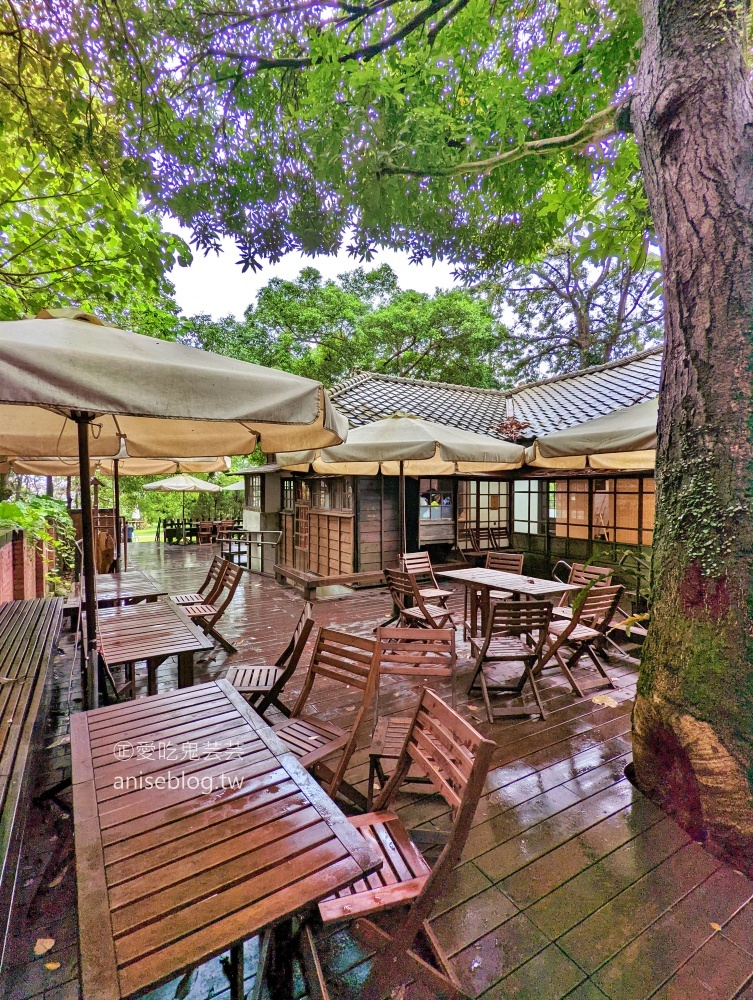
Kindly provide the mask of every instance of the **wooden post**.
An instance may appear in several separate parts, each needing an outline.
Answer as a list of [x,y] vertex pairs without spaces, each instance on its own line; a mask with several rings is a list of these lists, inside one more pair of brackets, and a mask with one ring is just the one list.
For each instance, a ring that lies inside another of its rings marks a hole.
[[81,504],[83,564],[82,573],[84,586],[86,631],[82,645],[82,681],[84,706],[85,710],[98,707],[98,687],[96,643],[96,591],[91,486],[90,475],[88,434],[93,414],[73,412],[72,419],[77,423]]
[[399,527],[400,533],[400,556],[405,552],[406,542],[406,514],[405,491],[404,460],[401,460],[399,464],[399,517],[400,523]]
[[122,527],[120,516],[120,493],[119,470],[119,460],[115,459],[113,463],[114,508],[115,526],[115,538],[116,546],[115,553],[116,571],[121,572]]

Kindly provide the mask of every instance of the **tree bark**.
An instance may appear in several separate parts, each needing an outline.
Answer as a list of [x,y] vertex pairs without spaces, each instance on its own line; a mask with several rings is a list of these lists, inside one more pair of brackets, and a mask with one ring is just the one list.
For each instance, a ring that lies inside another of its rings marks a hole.
[[705,0],[643,0],[644,44],[631,111],[651,210],[661,245],[664,280],[666,339],[659,419],[657,472],[658,504],[653,563],[652,619],[644,650],[634,714],[634,750],[636,782],[714,852],[753,874],[753,642],[751,638],[753,515],[753,411],[751,402],[753,291],[753,97],[744,59],[746,6],[725,0],[712,5]]

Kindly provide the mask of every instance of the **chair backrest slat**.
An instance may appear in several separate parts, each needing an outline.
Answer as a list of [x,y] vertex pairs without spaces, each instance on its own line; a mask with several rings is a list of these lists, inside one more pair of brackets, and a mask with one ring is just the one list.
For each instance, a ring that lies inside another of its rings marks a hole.
[[524,554],[498,551],[492,551],[487,553],[486,557],[485,568],[492,570],[519,574],[523,573]]
[[223,559],[224,569],[213,593],[213,600],[205,602],[215,605],[215,613],[208,620],[209,626],[214,626],[221,617],[231,601],[240,582],[243,572],[243,568]]
[[424,551],[408,553],[402,553],[402,569],[406,572],[416,577],[427,576],[434,582],[434,574],[430,556],[428,552]]
[[373,639],[349,634],[328,628],[319,628],[305,682],[291,714],[295,716],[301,715],[317,677],[324,678],[354,687],[364,692],[364,703],[373,686],[375,675],[375,655],[376,643]]
[[486,632],[479,656],[482,660],[486,655],[492,640],[496,637],[517,637],[524,640],[531,651],[531,656],[539,656],[547,639],[549,625],[552,618],[553,606],[550,601],[533,600],[529,601],[501,601],[494,604],[488,619]]
[[276,666],[283,667],[287,669],[292,661],[298,662],[314,625],[312,602],[306,602],[289,642],[276,661]]
[[387,583],[394,603],[402,612],[411,607],[420,611],[428,627],[434,629],[438,627],[437,622],[426,605],[414,576],[402,570],[386,568],[384,574]]
[[571,567],[567,583],[585,585],[592,583],[596,586],[611,586],[613,571],[610,567],[601,567],[579,563],[573,563]]
[[198,591],[204,598],[206,603],[214,603],[213,597],[219,592],[221,585],[221,578],[225,571],[227,562],[219,556],[214,556],[206,577]]
[[606,586],[593,586],[579,605],[575,599],[573,617],[576,621],[603,632],[611,621],[624,591],[624,587],[620,585]]
[[376,630],[380,674],[389,674],[401,676],[452,676],[456,656],[455,647],[455,633],[453,629],[438,629],[429,631],[419,628],[393,628],[383,627]]

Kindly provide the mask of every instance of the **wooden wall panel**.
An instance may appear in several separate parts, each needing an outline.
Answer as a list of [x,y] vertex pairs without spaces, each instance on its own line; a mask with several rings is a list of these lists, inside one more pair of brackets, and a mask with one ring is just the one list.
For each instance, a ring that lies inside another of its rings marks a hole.
[[353,573],[353,515],[344,513],[315,510],[310,511],[310,530],[309,571],[322,576]]
[[379,571],[386,567],[397,566],[399,561],[399,538],[398,483],[397,477],[357,477],[356,482],[356,501],[358,540],[357,553],[357,567],[359,572],[370,572]]

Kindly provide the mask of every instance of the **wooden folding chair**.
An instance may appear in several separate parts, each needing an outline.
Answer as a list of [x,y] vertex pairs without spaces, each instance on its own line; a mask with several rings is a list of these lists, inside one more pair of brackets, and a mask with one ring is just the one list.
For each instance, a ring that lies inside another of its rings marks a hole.
[[[537,673],[545,666],[547,660],[553,658],[565,675],[575,693],[582,697],[589,691],[607,684],[611,687],[615,687],[596,654],[594,647],[601,644],[622,597],[624,587],[617,585],[607,587],[593,585],[574,598],[571,618],[553,619],[548,628],[548,636]],[[572,670],[584,654],[589,657],[601,676],[601,680],[587,684],[579,683],[572,674]],[[566,661],[562,654],[562,649],[566,646],[573,650]]]
[[497,525],[498,526],[490,526],[489,530],[493,543],[493,547],[496,549],[504,549],[508,547],[510,543],[508,528]]
[[[523,572],[524,554],[520,553],[488,551],[485,557],[484,568],[504,572],[520,574]],[[470,621],[472,616],[477,618],[483,591],[466,585],[464,589],[464,598],[463,629],[465,638],[477,631],[477,622]],[[512,595],[509,591],[492,590],[488,596],[489,601],[511,599]],[[471,598],[470,594],[471,589],[475,590]]]
[[225,568],[218,585],[212,595],[213,601],[190,605],[184,605],[183,609],[189,617],[197,623],[207,635],[211,635],[228,653],[236,653],[236,649],[217,629],[217,625],[232,600],[241,579],[243,568],[224,560]]
[[386,568],[384,574],[401,624],[424,628],[441,629],[453,623],[451,613],[443,606],[425,602],[414,576],[404,571]]
[[273,665],[234,666],[227,671],[226,678],[241,695],[263,716],[269,707],[273,705],[288,718],[292,712],[279,698],[285,686],[297,668],[314,625],[311,602],[306,602],[289,642]]
[[[359,727],[366,712],[372,704],[378,667],[375,655],[376,644],[373,639],[352,635],[326,628],[319,627],[311,660],[303,687],[288,719],[272,728],[302,764],[318,778],[329,795],[333,798],[342,787],[342,793],[360,808],[365,808],[365,800],[363,795],[344,781],[344,774],[355,747]],[[325,721],[314,714],[303,714],[315,683],[322,678],[354,689],[353,725],[347,730]],[[338,758],[336,765],[332,766],[334,756]]]
[[170,595],[170,600],[179,605],[190,605],[208,603],[212,604],[214,595],[219,591],[221,583],[221,577],[225,570],[227,563],[219,556],[214,556],[206,577],[196,592],[183,594]]
[[[546,716],[536,682],[536,673],[540,666],[552,616],[552,604],[548,601],[503,601],[493,605],[488,618],[486,632],[483,639],[471,638],[470,643],[475,659],[473,676],[469,688],[470,693],[479,679],[489,722],[493,722],[495,718],[522,716],[539,714],[543,720]],[[492,708],[490,695],[507,694],[521,699],[526,682],[530,683],[538,710],[521,707]],[[511,683],[486,674],[487,664],[521,662],[524,670],[518,681]]]
[[212,544],[213,540],[212,530],[213,526],[213,522],[200,521],[197,530],[197,542],[199,545]]
[[[319,903],[319,913],[324,924],[354,920],[351,931],[368,947],[376,950],[369,973],[359,992],[359,1000],[372,1000],[393,995],[411,980],[419,980],[433,997],[457,1000],[468,996],[427,921],[438,899],[446,892],[448,880],[464,848],[496,744],[486,739],[431,691],[423,691],[394,772],[376,800],[375,811],[349,820],[384,862],[381,870]],[[452,809],[452,829],[434,868],[427,863],[396,814],[388,807],[413,766],[420,768]],[[316,951],[312,927],[306,923],[302,936],[304,966],[312,993],[326,1000],[330,995]],[[385,910],[393,911],[387,931],[369,918]],[[415,947],[420,937],[437,964],[431,964]]]
[[390,715],[384,718],[379,718],[379,691],[382,676],[399,676],[423,682],[428,677],[450,677],[452,707],[456,708],[456,691],[455,674],[456,662],[455,633],[453,629],[391,628],[378,628],[376,636],[378,671],[375,687],[375,726],[369,751],[369,773],[367,793],[367,809],[371,807],[375,780],[382,788],[387,781],[382,761],[398,759],[412,722],[412,717]]
[[475,529],[475,538],[478,552],[484,552],[490,549],[495,550],[497,547],[497,539],[493,528],[486,526],[480,526]]
[[[562,565],[569,568],[567,583],[577,585],[581,587],[594,586],[610,586],[612,582],[613,570],[609,567],[600,567],[577,563],[570,565],[562,560],[556,564],[552,573],[553,577],[557,580],[557,568]],[[554,612],[555,617],[570,618],[572,614],[572,603],[573,591],[567,591],[561,597],[559,603]]]
[[[402,569],[406,572],[415,577],[419,585],[420,592],[425,601],[435,602],[445,609],[447,599],[452,596],[453,592],[440,588],[435,577],[429,553],[424,551],[402,554]],[[423,587],[421,578],[425,581]]]

